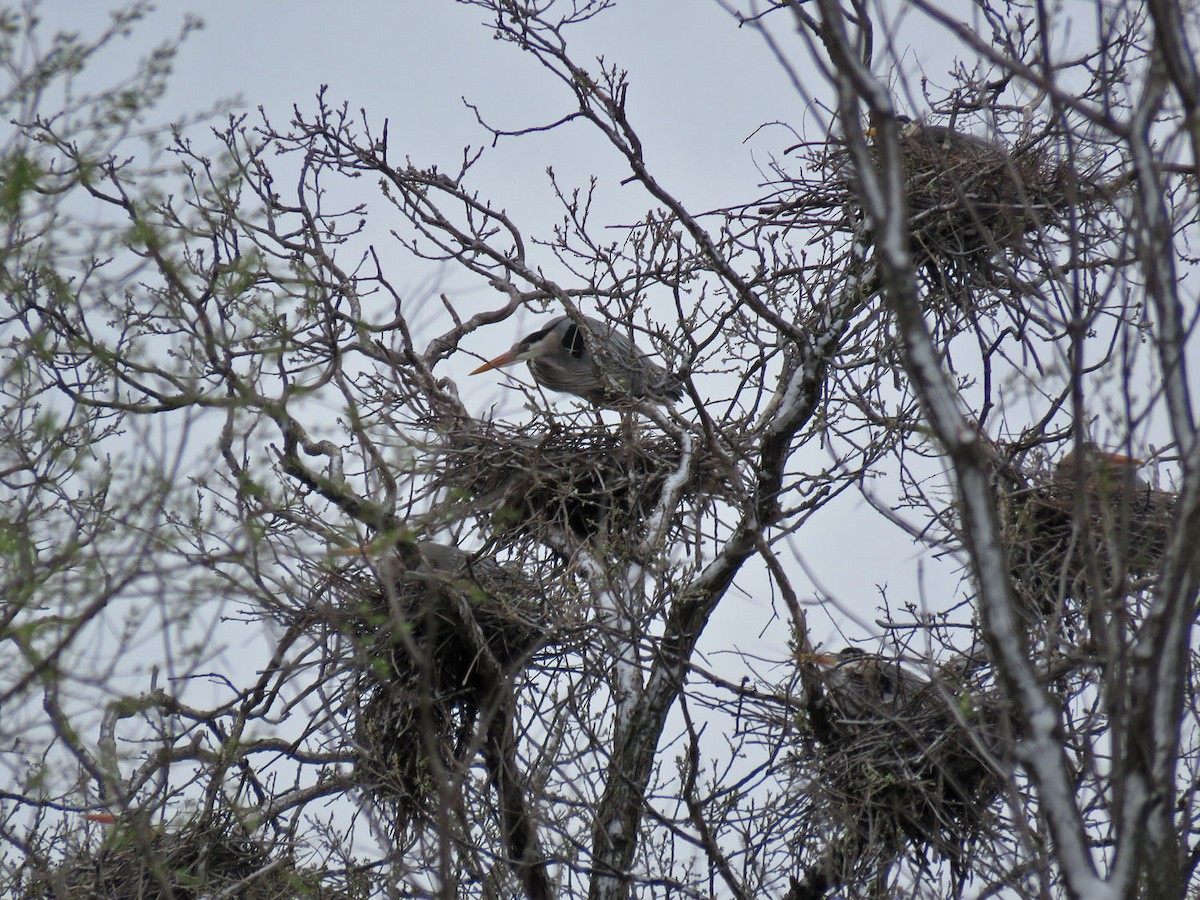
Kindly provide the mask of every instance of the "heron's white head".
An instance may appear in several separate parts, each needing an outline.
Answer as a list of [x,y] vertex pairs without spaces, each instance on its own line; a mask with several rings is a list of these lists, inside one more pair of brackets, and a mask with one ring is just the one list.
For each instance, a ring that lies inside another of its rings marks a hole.
[[522,362],[550,356],[572,356],[579,360],[584,354],[584,343],[577,326],[566,316],[554,320],[543,328],[523,338],[512,346],[507,352],[485,363],[468,374],[472,375]]

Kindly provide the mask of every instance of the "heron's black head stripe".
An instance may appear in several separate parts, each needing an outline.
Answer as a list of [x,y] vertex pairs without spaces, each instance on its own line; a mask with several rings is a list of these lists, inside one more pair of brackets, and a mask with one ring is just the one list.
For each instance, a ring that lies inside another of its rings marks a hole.
[[520,345],[521,350],[526,350],[538,343],[551,331],[553,326],[538,330],[521,340]]
[[583,359],[586,349],[584,339],[577,325],[573,323],[568,326],[564,333],[562,344],[563,348],[569,352],[575,359]]

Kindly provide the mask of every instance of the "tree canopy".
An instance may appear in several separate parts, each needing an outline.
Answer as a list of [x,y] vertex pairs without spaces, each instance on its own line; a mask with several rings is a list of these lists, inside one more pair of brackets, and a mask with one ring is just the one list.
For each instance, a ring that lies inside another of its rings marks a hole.
[[[469,98],[480,141],[452,159],[418,159],[387,117],[324,89],[283,123],[262,110],[149,126],[192,23],[107,88],[88,80],[98,55],[141,26],[146,6],[126,8],[98,35],[41,35],[34,4],[0,11],[1,144],[0,635],[9,662],[0,678],[0,887],[16,897],[947,897],[1181,897],[1198,891],[1200,748],[1195,621],[1200,583],[1200,452],[1193,399],[1198,350],[1195,257],[1200,98],[1195,10],[1169,0],[1094,4],[1087,17],[1033,3],[880,6],[849,0],[722,2],[732,29],[755,33],[795,87],[757,150],[758,179],[714,209],[672,189],[628,100],[639,87],[618,62],[574,49],[617,0],[469,0],[480,24],[571,98],[566,111],[503,125]],[[621,181],[546,176],[561,209],[551,228],[527,225],[528,211],[493,197],[479,169],[498,145],[541,154],[548,135],[571,127],[622,163]],[[826,591],[805,560],[833,519],[851,515],[862,537],[845,558],[882,585],[870,602]],[[869,537],[881,527],[910,542],[902,591]],[[545,362],[466,375],[527,334]],[[954,48],[947,72],[917,72],[912,30]],[[472,287],[469,296],[414,285],[430,270]],[[605,197],[639,197],[635,219],[609,213]]]

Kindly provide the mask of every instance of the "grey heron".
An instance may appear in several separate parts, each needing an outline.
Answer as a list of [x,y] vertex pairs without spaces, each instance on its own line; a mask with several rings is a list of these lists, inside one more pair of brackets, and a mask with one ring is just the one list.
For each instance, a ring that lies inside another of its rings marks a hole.
[[864,722],[877,720],[881,716],[887,717],[905,708],[930,684],[927,680],[905,669],[898,663],[864,651],[856,647],[848,647],[838,651],[804,654],[805,661],[815,664],[825,670],[819,674],[828,695],[843,717]]
[[897,115],[895,120],[899,128],[899,136],[902,142],[909,145],[917,143],[940,150],[954,160],[981,154],[1002,158],[1008,155],[1007,149],[994,141],[946,126],[930,124],[901,115]]
[[682,396],[682,388],[677,378],[649,360],[632,341],[609,324],[587,317],[583,317],[584,328],[567,316],[561,316],[519,341],[508,351],[473,370],[472,375],[524,361],[538,384],[551,390],[569,393],[602,406],[633,399],[661,403],[679,400]]
[[1066,453],[1055,466],[1055,480],[1064,484],[1073,484],[1081,474],[1085,487],[1102,495],[1111,497],[1115,491],[1123,490],[1128,486],[1138,490],[1149,489],[1148,483],[1137,474],[1137,469],[1144,464],[1142,460],[1122,454],[1105,450],[1094,442],[1085,441]]
[[1069,491],[1077,484],[1081,485],[1088,497],[1100,504],[1097,509],[1117,508],[1133,499],[1148,496],[1151,492],[1150,483],[1137,472],[1145,463],[1137,458],[1105,450],[1090,440],[1086,440],[1062,456],[1053,471],[1055,484]]

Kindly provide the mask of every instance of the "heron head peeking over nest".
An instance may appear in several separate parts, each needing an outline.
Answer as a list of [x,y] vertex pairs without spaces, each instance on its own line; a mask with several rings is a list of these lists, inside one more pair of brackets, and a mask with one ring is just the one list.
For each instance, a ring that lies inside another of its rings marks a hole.
[[848,647],[837,651],[803,654],[800,660],[818,667],[818,674],[828,694],[844,714],[857,718],[875,716],[892,712],[909,702],[929,684],[924,678],[903,668],[898,662],[867,653],[856,647]]
[[1054,479],[1061,484],[1082,483],[1087,490],[1110,495],[1114,492],[1130,488],[1137,490],[1149,490],[1149,483],[1136,472],[1144,465],[1144,460],[1105,450],[1094,442],[1086,441],[1066,453],[1055,466]]

